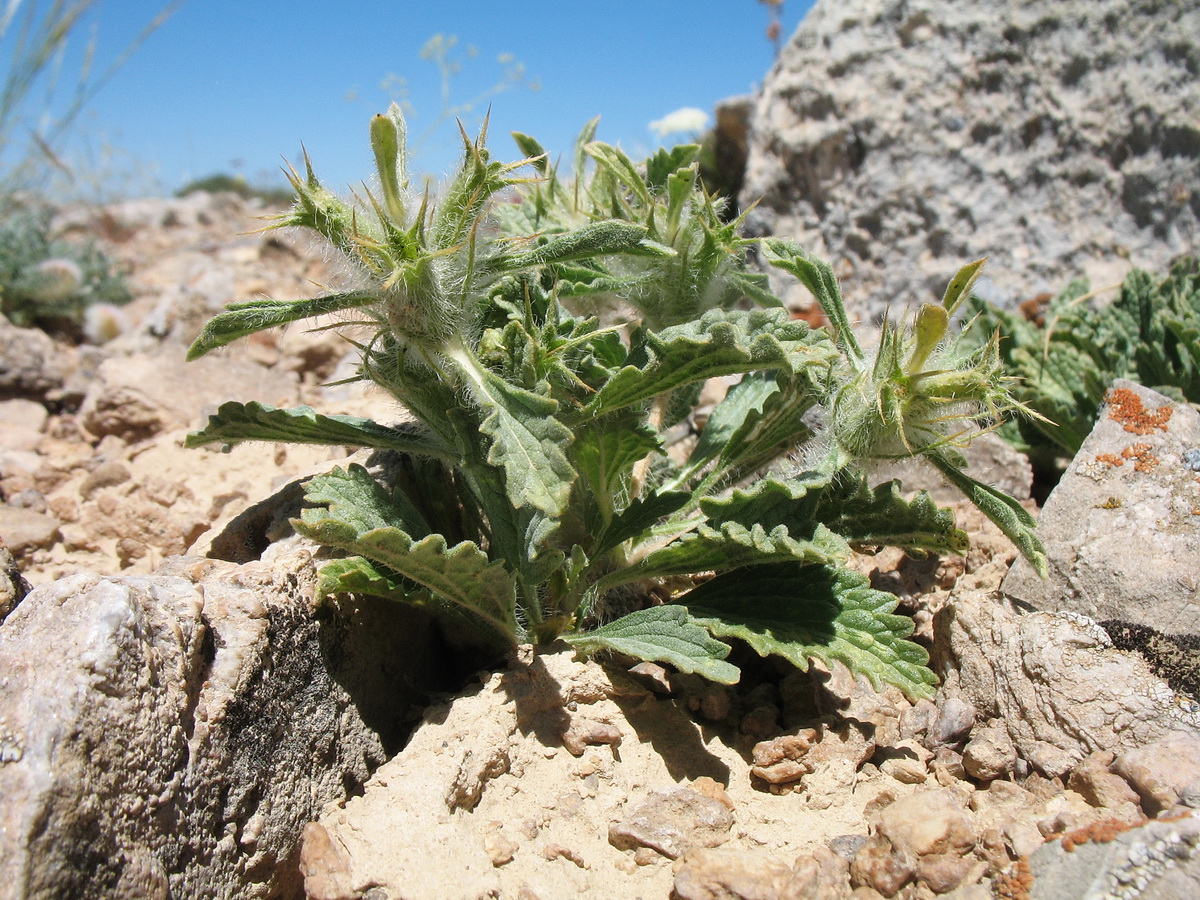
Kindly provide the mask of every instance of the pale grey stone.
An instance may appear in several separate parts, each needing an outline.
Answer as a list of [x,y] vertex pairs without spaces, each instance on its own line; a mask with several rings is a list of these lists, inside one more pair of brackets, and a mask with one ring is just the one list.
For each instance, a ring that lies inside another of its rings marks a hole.
[[1129,392],[1148,416],[1140,426],[1109,403],[1102,407],[1096,425],[1039,514],[1038,529],[1048,555],[1050,578],[1043,580],[1020,558],[1003,581],[1002,590],[1013,599],[1038,609],[1077,612],[1097,620],[1115,620],[1148,627],[1159,633],[1200,636],[1200,482],[1183,461],[1184,452],[1200,446],[1200,412],[1132,382],[1121,379],[1114,382],[1107,396],[1116,391]]
[[1046,775],[1064,775],[1087,756],[1098,751],[1126,752],[1177,730],[1195,734],[1200,730],[1200,717],[1154,674],[1139,655],[1115,649],[1106,634],[1095,622],[1077,614],[1043,612],[1020,615],[984,592],[960,592],[936,615],[933,666],[943,678],[945,694],[974,704],[981,717],[1002,723],[1021,757]]
[[1068,852],[1060,841],[1047,842],[1029,858],[1033,882],[1030,894],[1033,900],[1171,900],[1200,896],[1200,818],[1190,815],[1174,821],[1153,821],[1117,834],[1112,840],[1077,843]]

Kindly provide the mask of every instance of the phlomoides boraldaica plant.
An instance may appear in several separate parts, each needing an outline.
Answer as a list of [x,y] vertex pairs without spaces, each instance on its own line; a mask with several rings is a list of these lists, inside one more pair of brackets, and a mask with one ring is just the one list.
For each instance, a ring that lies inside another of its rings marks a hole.
[[[782,240],[763,243],[765,258],[807,284],[833,324],[829,333],[792,319],[743,260],[749,243],[698,184],[697,147],[664,149],[640,166],[586,129],[576,148],[573,178],[560,177],[536,140],[515,134],[525,159],[508,165],[492,161],[483,141],[466,138],[462,167],[436,197],[408,189],[404,121],[396,107],[370,123],[379,182],[351,204],[334,195],[308,170],[290,176],[298,199],[274,225],[315,230],[352,263],[359,288],[315,299],[236,302],[207,325],[190,350],[191,359],[256,331],[335,311],[365,330],[359,374],[392,394],[414,421],[398,424],[227,402],[189,445],[265,440],[362,446],[388,452],[382,475],[357,465],[310,480],[298,531],[347,555],[323,566],[322,596],[359,592],[424,606],[466,622],[501,646],[563,639],[582,652],[614,651],[732,684],[741,674],[728,660],[730,637],[806,669],[810,659],[839,660],[876,682],[892,682],[914,697],[930,695],[934,678],[894,598],[845,566],[852,545],[893,545],[914,553],[962,553],[968,541],[951,514],[921,492],[907,500],[896,481],[871,486],[861,466],[881,458],[924,456],[993,519],[1039,569],[1045,562],[1028,513],[1011,498],[966,476],[958,448],[968,435],[1015,408],[994,343],[967,357],[946,338],[950,318],[968,295],[982,263],[967,265],[951,283],[941,304],[926,304],[909,325],[885,327],[878,351],[866,353],[851,331],[832,269]],[[686,452],[666,442],[693,408],[704,381],[740,375]]]

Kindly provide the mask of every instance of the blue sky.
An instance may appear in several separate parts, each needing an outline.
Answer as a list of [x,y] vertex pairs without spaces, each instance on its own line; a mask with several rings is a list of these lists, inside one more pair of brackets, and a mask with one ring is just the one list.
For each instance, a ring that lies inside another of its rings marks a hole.
[[[452,104],[472,99],[505,76],[497,55],[505,53],[525,66],[526,82],[493,98],[489,145],[502,158],[517,157],[509,131],[530,132],[555,154],[568,152],[580,127],[593,116],[602,116],[598,137],[640,154],[659,145],[647,124],[678,108],[692,105],[708,112],[722,98],[752,91],[771,68],[775,50],[765,35],[767,8],[757,0],[511,0],[507,2],[344,0],[186,0],[180,9],[126,64],[91,103],[78,131],[91,145],[108,144],[130,155],[136,173],[156,173],[159,186],[170,191],[190,179],[216,172],[238,172],[253,181],[276,177],[282,156],[296,161],[303,142],[324,182],[336,190],[363,180],[371,166],[366,123],[393,98],[379,84],[390,74],[406,79],[413,110],[409,132],[418,134],[434,120],[441,106],[437,66],[420,58],[421,49],[434,34],[456,35],[462,70],[452,81]],[[112,58],[164,6],[164,0],[104,0],[93,17],[101,61]],[[426,171],[442,175],[457,155],[456,130],[447,122],[422,148],[418,161]],[[792,34],[812,0],[787,0],[783,12],[783,35]]]

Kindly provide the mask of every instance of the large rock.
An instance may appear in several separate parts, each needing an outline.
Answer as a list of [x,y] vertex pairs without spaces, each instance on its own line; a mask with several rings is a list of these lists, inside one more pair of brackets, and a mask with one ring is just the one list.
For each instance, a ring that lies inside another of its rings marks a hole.
[[403,740],[405,715],[424,672],[434,671],[427,626],[408,613],[365,603],[343,614],[314,617],[308,605],[315,576],[308,552],[265,566],[180,558],[172,562],[175,573],[125,578],[80,574],[34,589],[0,626],[0,898],[286,898],[302,896],[298,854],[302,828],[328,802],[347,798]]
[[[1084,272],[1098,285],[1118,282],[1131,263],[1155,270],[1191,247],[1200,221],[1200,5],[1147,0],[818,0],[766,79],[754,113],[742,207],[761,199],[750,220],[753,230],[794,239],[833,262],[860,311],[878,318],[890,303],[937,298],[958,266],[971,259],[991,257],[980,292],[1008,304],[1062,288],[1068,279]],[[807,304],[807,294],[794,286],[796,300]]]
[[1014,564],[1001,587],[1011,598],[1038,609],[1078,612],[1098,620],[1129,623],[1168,635],[1200,636],[1200,474],[1186,462],[1200,445],[1200,415],[1191,407],[1124,379],[1113,382],[1094,428],[1040,512],[1038,528],[1049,557],[1050,578],[1041,580],[1023,559]]

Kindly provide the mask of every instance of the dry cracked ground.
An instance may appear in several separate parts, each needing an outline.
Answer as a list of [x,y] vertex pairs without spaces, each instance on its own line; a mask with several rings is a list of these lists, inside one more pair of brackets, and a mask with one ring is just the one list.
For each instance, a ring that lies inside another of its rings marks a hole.
[[[835,669],[802,673],[747,659],[744,681],[731,689],[653,666],[580,661],[561,648],[525,649],[503,666],[414,688],[414,667],[447,665],[461,648],[423,622],[376,659],[365,648],[392,614],[362,605],[314,612],[307,603],[318,549],[286,534],[287,484],[347,454],[321,448],[257,446],[185,451],[182,438],[219,402],[236,398],[387,418],[387,404],[362,387],[331,384],[354,372],[347,344],[332,331],[271,333],[190,365],[183,354],[198,325],[232,299],[309,296],[340,281],[318,249],[283,233],[254,234],[253,210],[234,197],[201,195],[76,212],[63,223],[96,237],[128,269],[136,297],[119,336],[102,347],[57,345],[37,332],[0,328],[0,531],[18,573],[37,589],[19,602],[19,577],[1,584],[0,687],[0,896],[416,898],[791,898],[1200,897],[1200,718],[1179,677],[1114,640],[1092,619],[1000,593],[1016,550],[970,508],[956,507],[974,543],[967,557],[915,562],[889,550],[854,562],[913,615],[942,683],[935,701],[913,702]],[[1057,516],[1068,523],[1118,515],[1103,525],[1145,569],[1163,565],[1137,541],[1161,544],[1162,516],[1139,515],[1133,469],[1096,468],[1106,444],[1067,472],[1122,503]],[[977,453],[979,470],[1027,498],[1030,475],[1022,459],[993,441]],[[1192,409],[1180,408],[1158,454],[1161,478],[1177,476],[1184,451],[1200,437]],[[1191,506],[1176,537],[1195,547],[1200,491],[1191,476],[1162,490]],[[112,640],[115,663],[60,650]],[[36,744],[47,709],[73,725]],[[1174,581],[1196,577],[1195,556],[1175,560]],[[136,754],[166,747],[180,757],[148,765]],[[1082,560],[1096,535],[1062,537]],[[1079,566],[1062,552],[1059,575],[1076,586]],[[392,702],[408,709],[399,726],[382,709]],[[100,799],[84,826],[77,812]]]

